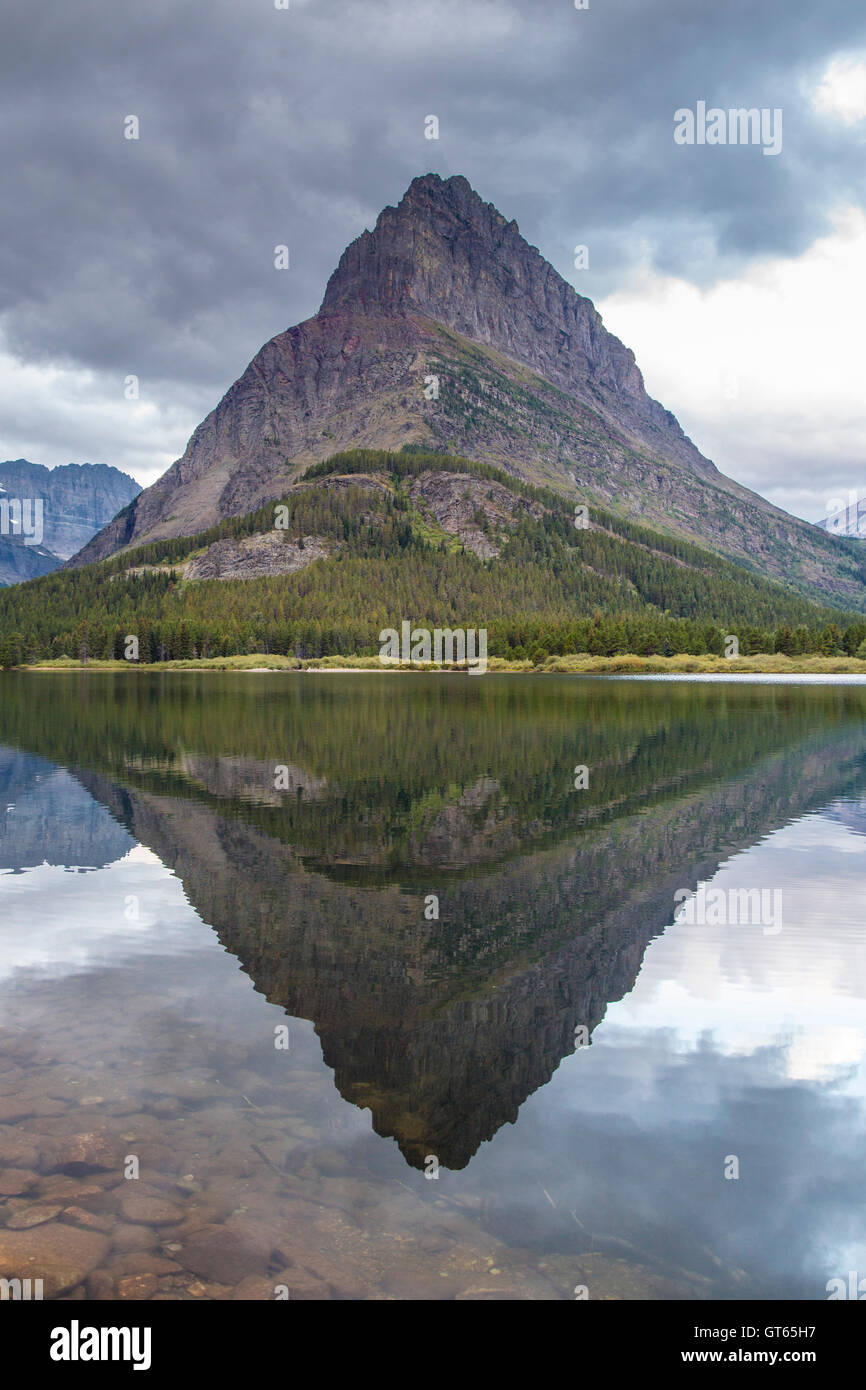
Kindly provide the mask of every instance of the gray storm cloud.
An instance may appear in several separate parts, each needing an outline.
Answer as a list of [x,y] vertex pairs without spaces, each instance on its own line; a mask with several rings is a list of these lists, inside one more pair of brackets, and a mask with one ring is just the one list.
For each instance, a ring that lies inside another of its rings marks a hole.
[[[290,0],[290,7],[212,0],[207,5],[149,0],[146,5],[89,0],[68,7],[7,0],[0,26],[0,143],[5,193],[0,210],[0,334],[11,359],[36,367],[52,363],[93,374],[94,392],[111,404],[129,373],[138,374],[153,403],[154,456],[148,473],[146,445],[131,439],[128,456],[145,482],[168,463],[180,419],[192,427],[269,337],[315,312],[342,249],[422,172],[463,173],[574,283],[573,247],[587,243],[593,254],[577,288],[596,300],[624,286],[638,262],[705,286],[766,256],[796,256],[826,229],[827,214],[838,201],[864,202],[860,134],[816,121],[804,93],[833,55],[864,43],[866,17],[846,0],[773,0],[697,8],[687,0],[593,0],[585,12],[565,0],[543,3],[454,0],[359,4],[357,0]],[[783,108],[786,154],[768,161],[758,151],[682,149],[672,139],[673,112],[702,98],[715,105]],[[12,448],[28,435],[56,463],[60,423],[36,391],[17,423]],[[86,410],[78,427],[71,421],[65,458],[108,458],[123,425],[111,418],[104,443]],[[274,246],[290,246],[291,271],[274,270]],[[138,116],[140,139],[124,140],[124,117]],[[426,115],[439,117],[440,140],[424,139]]]

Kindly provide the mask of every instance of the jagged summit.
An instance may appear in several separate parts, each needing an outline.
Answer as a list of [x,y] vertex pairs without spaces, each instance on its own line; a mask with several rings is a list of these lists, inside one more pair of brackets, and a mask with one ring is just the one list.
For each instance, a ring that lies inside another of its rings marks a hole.
[[377,219],[373,233],[367,230],[348,246],[329,281],[320,312],[336,312],[347,307],[394,310],[419,302],[415,293],[423,284],[422,258],[425,252],[437,263],[446,247],[438,247],[431,238],[442,238],[446,244],[457,236],[488,245],[495,253],[503,228],[510,227],[519,234],[516,222],[509,224],[493,205],[484,202],[462,175],[444,179],[432,172],[415,178],[398,204],[384,208]]
[[591,301],[579,295],[497,209],[480,198],[465,177],[428,174],[415,179],[398,205],[383,209],[372,233],[366,231],[346,249],[328,285],[319,314],[347,312],[423,314],[477,341],[487,343],[525,362],[567,391],[594,378],[601,387],[625,394],[637,403],[647,400],[633,353],[606,331]]

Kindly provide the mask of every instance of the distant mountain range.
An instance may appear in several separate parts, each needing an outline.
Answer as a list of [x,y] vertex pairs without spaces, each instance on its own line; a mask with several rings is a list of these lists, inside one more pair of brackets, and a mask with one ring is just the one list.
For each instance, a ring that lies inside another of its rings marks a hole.
[[[24,528],[37,543],[28,543],[19,526],[11,523],[4,512],[0,526],[0,586],[13,584],[53,571],[73,555],[140,493],[141,487],[128,475],[108,465],[70,464],[51,469],[22,459],[0,462],[0,503],[23,503],[31,524]],[[39,531],[33,532],[37,502],[41,502]],[[14,507],[5,508],[14,517]]]
[[[648,396],[632,352],[606,330],[592,302],[578,294],[496,208],[484,202],[464,178],[429,174],[415,179],[397,207],[390,207],[343,253],[316,316],[270,340],[192,436],[183,456],[100,532],[73,560],[76,567],[155,540],[192,535],[279,498],[309,466],[348,448],[399,450],[409,445],[491,464],[518,478],[702,546],[826,605],[866,611],[866,572],[862,547],[794,518],[719,472],[687,438],[672,414]],[[699,351],[699,343],[682,344],[683,355]]]

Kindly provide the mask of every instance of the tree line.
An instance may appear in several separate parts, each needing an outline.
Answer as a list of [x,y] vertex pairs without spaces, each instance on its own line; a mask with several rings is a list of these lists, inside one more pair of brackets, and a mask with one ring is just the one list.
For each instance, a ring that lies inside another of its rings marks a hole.
[[[417,626],[486,627],[489,655],[536,661],[577,652],[598,654],[724,654],[726,639],[736,635],[741,653],[856,655],[866,640],[866,618],[821,605],[699,547],[591,508],[589,528],[576,527],[571,506],[554,492],[532,487],[491,466],[447,455],[358,450],[313,466],[285,498],[191,536],[151,542],[82,569],[64,570],[0,591],[0,665],[13,666],[52,657],[123,658],[129,636],[136,637],[142,663],[263,652],[307,659],[330,655],[376,655],[381,630],[410,618]],[[475,520],[500,549],[497,557],[483,560],[434,523],[410,498],[404,482],[427,471],[454,471],[496,483],[540,505],[507,528],[479,507]],[[252,579],[186,581],[180,566],[216,542],[272,532],[277,519],[284,539],[298,547],[316,536],[329,553],[302,570]],[[335,475],[358,476],[357,484],[326,485]],[[385,480],[386,490],[365,485],[364,473]]]

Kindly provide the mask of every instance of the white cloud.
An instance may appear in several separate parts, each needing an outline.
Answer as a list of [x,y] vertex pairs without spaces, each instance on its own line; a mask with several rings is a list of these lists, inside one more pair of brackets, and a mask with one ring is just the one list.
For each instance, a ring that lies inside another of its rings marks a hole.
[[841,119],[847,125],[853,125],[866,118],[866,58],[850,57],[837,57],[829,63],[818,86],[813,93],[813,105],[818,112]]
[[124,398],[124,378],[73,365],[24,363],[7,351],[0,339],[0,459],[23,457],[50,467],[71,462],[108,463],[132,475],[143,487],[153,482],[182,453],[189,435],[216,401],[205,392],[191,388],[167,394],[162,384],[141,383],[139,400]]
[[[0,873],[0,991],[13,976],[59,978],[113,965],[119,966],[150,955],[220,949],[209,931],[201,930],[200,920],[185,898],[182,885],[153,853],[140,846],[113,864],[90,872],[72,872],[61,866],[45,864],[22,872]],[[128,921],[124,914],[127,893],[137,897],[142,905],[140,921]],[[117,903],[115,912],[105,905]]]
[[866,415],[862,386],[862,325],[866,317],[866,212],[848,205],[832,215],[832,232],[813,243],[799,258],[763,260],[740,275],[703,290],[685,280],[641,269],[629,288],[599,303],[607,327],[634,349],[650,393],[674,411],[699,448],[725,472],[809,521],[823,517],[828,499],[853,488],[866,493]]
[[711,887],[781,886],[783,926],[779,934],[765,934],[761,926],[693,926],[676,921],[648,947],[634,991],[610,1007],[593,1041],[603,1042],[608,1028],[664,1031],[682,1054],[699,1049],[711,1038],[715,1052],[749,1057],[770,1046],[783,1046],[785,1075],[792,1080],[824,1080],[848,1092],[866,1095],[866,1034],[863,1005],[866,994],[866,957],[861,946],[860,909],[866,877],[866,837],[821,814],[810,814],[727,860],[713,877]]

